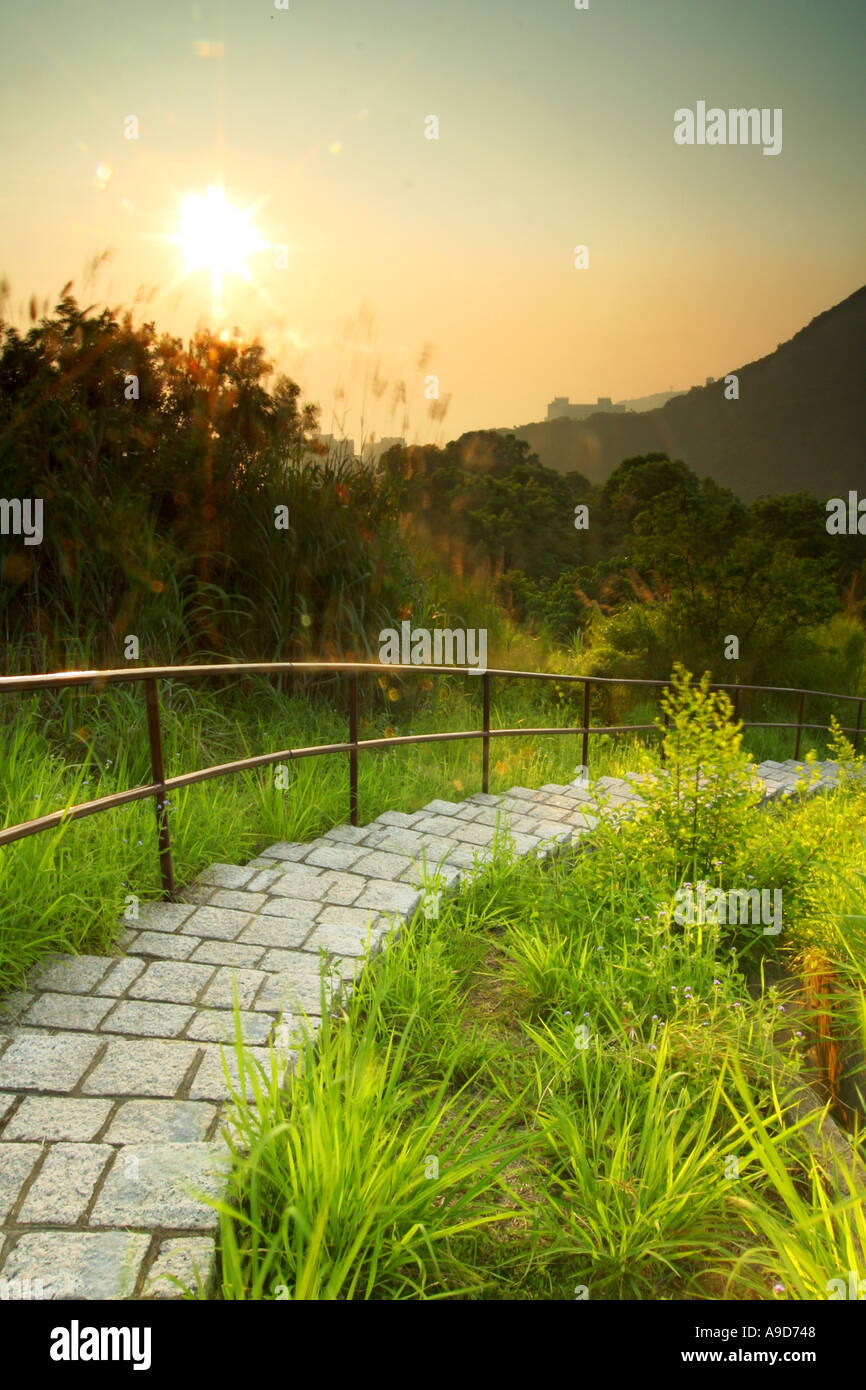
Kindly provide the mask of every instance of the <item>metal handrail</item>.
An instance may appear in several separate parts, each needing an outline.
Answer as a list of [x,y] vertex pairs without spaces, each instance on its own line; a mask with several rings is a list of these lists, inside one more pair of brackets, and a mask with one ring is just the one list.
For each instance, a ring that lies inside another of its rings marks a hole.
[[[213,778],[286,760],[348,752],[350,824],[359,824],[358,779],[358,752],[369,749],[480,738],[482,742],[482,790],[489,790],[489,745],[492,738],[557,734],[582,736],[582,765],[588,766],[589,734],[657,732],[657,724],[601,726],[589,725],[592,686],[667,686],[670,681],[654,678],[623,678],[489,668],[483,671],[465,667],[347,662],[264,662],[128,668],[0,677],[0,695],[88,685],[98,692],[109,684],[143,681],[153,781],[145,785],[83,803],[0,830],[0,846],[51,829],[71,820],[85,818],[153,795],[155,799],[161,875],[164,893],[172,901],[175,889],[167,806],[169,792]],[[258,755],[170,777],[165,777],[159,707],[159,680],[181,677],[186,680],[228,676],[322,671],[349,675],[349,741]],[[358,740],[357,675],[366,672],[480,675],[482,687],[482,729]],[[490,686],[492,677],[583,682],[583,722],[580,726],[498,729],[490,728]],[[807,697],[854,701],[858,704],[856,727],[841,730],[854,735],[854,749],[858,750],[865,697],[797,688],[712,682],[710,690],[734,690],[734,717],[738,718],[740,695],[746,691],[800,696],[797,722],[743,721],[743,728],[797,729],[796,759],[804,730],[823,730],[825,726],[803,721]]]

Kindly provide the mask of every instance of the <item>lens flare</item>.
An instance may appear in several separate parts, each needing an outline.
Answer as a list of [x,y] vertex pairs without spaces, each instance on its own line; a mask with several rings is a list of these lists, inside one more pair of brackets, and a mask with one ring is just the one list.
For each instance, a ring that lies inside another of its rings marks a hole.
[[203,269],[210,272],[214,299],[219,299],[224,275],[231,273],[250,279],[246,262],[249,254],[266,248],[251,220],[251,211],[238,210],[227,201],[223,188],[210,186],[205,195],[191,194],[181,204],[181,230],[173,240],[180,248],[185,258],[188,274]]

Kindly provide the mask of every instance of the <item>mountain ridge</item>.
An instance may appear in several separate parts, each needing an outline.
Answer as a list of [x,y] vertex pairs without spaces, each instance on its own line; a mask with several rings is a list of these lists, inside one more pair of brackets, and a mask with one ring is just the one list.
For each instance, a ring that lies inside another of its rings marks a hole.
[[866,284],[835,305],[823,311],[771,353],[727,372],[738,377],[739,399],[725,400],[725,378],[676,396],[655,410],[620,414],[596,414],[580,421],[561,419],[527,424],[507,431],[526,441],[544,464],[561,472],[579,471],[595,483],[603,482],[625,457],[660,450],[682,460],[700,476],[710,476],[748,502],[764,494],[806,490],[823,497],[843,494],[866,481],[864,446],[866,426]]

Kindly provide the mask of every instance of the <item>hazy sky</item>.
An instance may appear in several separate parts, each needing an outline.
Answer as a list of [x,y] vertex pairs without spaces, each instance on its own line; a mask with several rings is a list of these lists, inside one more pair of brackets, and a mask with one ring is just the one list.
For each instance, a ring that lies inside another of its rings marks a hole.
[[[139,315],[186,337],[200,321],[260,333],[278,362],[322,408],[322,430],[361,438],[362,429],[424,441],[541,419],[552,396],[625,398],[695,384],[764,354],[862,284],[865,3],[860,0],[592,0],[583,12],[570,0],[290,0],[286,11],[265,0],[216,3],[2,0],[0,269],[12,283],[11,316],[32,294],[52,299],[70,277],[84,302],[130,303],[143,284],[157,291]],[[264,247],[246,258],[253,285],[229,272],[215,316],[208,271],[187,274],[177,234],[183,198],[221,183],[234,206],[248,210]],[[783,109],[783,148],[775,158],[756,146],[677,146],[673,112],[701,101],[711,106]],[[431,418],[423,381],[434,372],[449,403],[443,423]],[[113,255],[88,288],[83,281],[86,262],[109,247]],[[589,248],[589,269],[573,268],[578,243]],[[141,122],[138,140],[124,138],[129,114]],[[439,140],[424,138],[429,115],[439,117]],[[281,244],[290,246],[287,269],[275,265]]]

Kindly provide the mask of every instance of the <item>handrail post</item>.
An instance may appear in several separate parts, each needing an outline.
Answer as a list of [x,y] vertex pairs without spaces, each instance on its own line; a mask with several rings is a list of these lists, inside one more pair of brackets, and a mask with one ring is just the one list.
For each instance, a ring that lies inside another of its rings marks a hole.
[[584,678],[583,720],[582,755],[582,766],[586,771],[587,778],[589,774],[588,752],[589,748],[589,735],[591,704],[591,683],[588,678]]
[[[665,735],[663,732],[660,751],[660,761],[663,766],[665,763],[665,748],[664,741]],[[664,714],[664,730],[667,731],[669,724],[669,715],[666,711]]]
[[144,681],[149,740],[153,780],[157,784],[156,809],[160,864],[163,889],[170,902],[175,899],[175,888],[167,809],[167,795],[161,737],[157,683],[155,677]]
[[858,750],[861,728],[864,700],[862,697],[858,703],[858,711],[854,743],[854,751],[856,755]]
[[804,690],[801,694],[798,711],[798,715],[797,734],[795,750],[795,760],[799,759],[801,742],[803,719],[805,707],[806,693]]
[[350,784],[350,824],[356,827],[359,823],[358,777],[358,721],[357,698],[357,675],[351,671],[349,679],[349,742],[353,745],[349,752]]
[[489,758],[490,724],[490,679],[489,672],[485,670],[482,677],[482,693],[483,707],[482,716],[483,726],[482,753],[482,792],[486,795],[489,791]]

